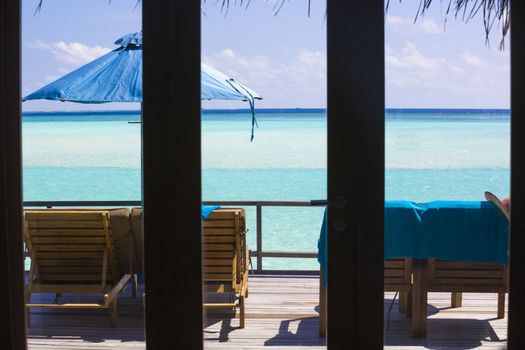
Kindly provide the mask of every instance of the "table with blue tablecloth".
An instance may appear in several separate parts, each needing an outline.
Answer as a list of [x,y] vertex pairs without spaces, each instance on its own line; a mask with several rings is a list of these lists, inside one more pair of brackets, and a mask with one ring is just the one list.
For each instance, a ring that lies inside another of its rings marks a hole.
[[[384,259],[403,258],[409,258],[423,263],[440,260],[467,263],[493,263],[506,266],[508,259],[508,221],[498,208],[492,202],[480,201],[435,201],[424,203],[419,203],[407,201],[386,201],[384,213]],[[318,260],[321,266],[324,281],[321,285],[321,308],[324,309],[324,297],[327,280],[327,212],[325,211],[323,222],[318,243]],[[426,334],[426,290],[423,290],[422,304],[417,306],[425,318],[420,324],[413,322],[413,335],[420,336]],[[324,320],[320,320],[323,324],[319,333],[323,334]],[[320,314],[324,316],[324,310]]]
[[[418,203],[406,201],[386,201],[384,213],[384,258],[416,258],[420,259],[431,258],[455,261],[476,262],[492,262],[507,265],[508,238],[508,223],[505,217],[495,205],[490,202],[482,201],[435,201],[424,203]],[[318,243],[318,261],[324,268],[327,262],[326,225],[326,211]]]

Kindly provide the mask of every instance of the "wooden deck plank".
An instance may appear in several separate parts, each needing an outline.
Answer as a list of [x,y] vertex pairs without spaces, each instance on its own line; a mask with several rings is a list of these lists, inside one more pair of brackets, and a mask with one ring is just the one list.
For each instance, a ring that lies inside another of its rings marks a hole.
[[[208,310],[204,332],[205,349],[236,349],[257,350],[275,346],[282,350],[310,349],[314,350],[325,349],[325,340],[318,338],[318,277],[250,276],[249,297],[246,301],[246,327],[239,330],[239,320],[233,310]],[[411,339],[410,334],[410,322],[404,315],[398,313],[397,301],[393,304],[385,336],[385,349],[467,348],[472,349],[506,349],[507,318],[501,320],[496,318],[497,294],[464,293],[463,306],[459,308],[450,308],[450,293],[430,293],[428,312],[428,339]],[[110,328],[107,310],[52,310],[40,309],[32,310],[28,343],[31,350],[67,349],[72,350],[105,350],[144,349],[143,306],[140,298],[134,299],[129,296],[132,291],[128,288],[119,298],[117,328]],[[394,293],[385,293],[385,327],[387,323],[386,315]],[[69,300],[66,294],[60,302]],[[45,296],[52,300],[53,296]]]

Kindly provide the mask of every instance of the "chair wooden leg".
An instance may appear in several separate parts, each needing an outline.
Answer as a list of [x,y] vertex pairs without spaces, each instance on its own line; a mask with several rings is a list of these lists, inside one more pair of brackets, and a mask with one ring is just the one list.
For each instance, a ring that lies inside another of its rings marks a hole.
[[451,307],[456,308],[461,307],[462,305],[462,293],[460,292],[452,292],[451,295]]
[[115,298],[112,302],[109,307],[110,311],[111,323],[111,327],[116,327],[117,319],[117,298]]
[[425,279],[425,268],[426,262],[419,259],[414,259],[414,274],[413,272],[414,279],[412,293],[412,338],[425,338],[427,331],[427,295]]
[[408,292],[404,291],[400,291],[399,294],[399,301],[398,308],[400,313],[407,313],[408,297]]
[[240,316],[240,328],[244,328],[245,326],[245,299],[243,295],[239,296],[239,300]]
[[25,323],[27,328],[30,328],[31,326],[31,321],[30,316],[29,307],[25,307]]
[[135,298],[137,297],[137,276],[136,274],[132,274],[130,280],[131,278],[132,292],[132,297]]
[[[25,306],[25,323],[27,328],[29,328],[31,325],[30,312],[29,307]],[[30,301],[31,295],[32,294],[27,291],[25,293],[25,305],[27,305]]]
[[406,314],[407,318],[411,318],[412,316],[412,291],[408,292],[407,293],[407,310]]
[[62,293],[55,293],[55,298],[53,303],[55,304],[59,304],[60,300],[58,300],[62,297]]
[[505,316],[505,294],[504,292],[500,292],[499,294],[498,292],[498,308],[497,315],[498,319],[503,319]]
[[324,279],[324,272],[321,268],[320,286],[319,299],[319,337],[324,338],[326,337],[326,291]]

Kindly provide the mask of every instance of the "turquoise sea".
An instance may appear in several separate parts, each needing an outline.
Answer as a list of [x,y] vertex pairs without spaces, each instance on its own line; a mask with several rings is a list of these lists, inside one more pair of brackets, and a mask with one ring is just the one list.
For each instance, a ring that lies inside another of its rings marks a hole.
[[[489,190],[500,196],[509,194],[510,134],[509,112],[505,110],[387,110],[385,118],[386,133],[385,138],[386,151],[385,198],[424,201],[443,199],[454,200],[482,200],[484,191]],[[250,142],[250,118],[246,111],[203,111],[202,123],[203,200],[309,200],[326,198],[326,122],[324,110],[257,110],[258,127],[254,141]],[[49,112],[45,113],[25,113],[23,119],[24,201],[53,200],[140,200],[140,124],[128,122],[140,120],[138,112],[80,112],[76,113]],[[315,251],[323,212],[323,208],[265,208],[263,212],[263,250]],[[315,259],[288,259],[264,258],[264,269],[318,269]],[[248,207],[249,244],[255,248],[255,211]]]

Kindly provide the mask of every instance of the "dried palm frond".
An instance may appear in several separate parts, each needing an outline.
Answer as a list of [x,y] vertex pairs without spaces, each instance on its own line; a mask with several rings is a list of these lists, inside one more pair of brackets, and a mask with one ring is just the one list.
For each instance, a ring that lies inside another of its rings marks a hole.
[[[461,18],[465,23],[474,18],[478,13],[482,12],[486,41],[489,45],[489,35],[496,23],[500,27],[501,33],[501,38],[499,48],[504,50],[504,41],[510,28],[510,5],[509,0],[448,0],[448,4],[445,16],[445,24],[448,17],[452,10],[455,19]],[[214,0],[215,5],[220,3],[221,10],[226,16],[231,5],[243,7],[247,10],[252,0]],[[423,16],[433,2],[433,0],[421,0],[414,21]],[[286,2],[291,0],[279,0],[274,3],[273,10],[275,15],[279,14]],[[39,0],[37,7],[35,11],[35,15],[42,10],[43,0]],[[312,0],[308,0],[307,5],[307,11],[308,17],[310,16]],[[390,0],[386,0],[385,9],[386,13],[388,10]],[[137,0],[135,8],[140,4],[142,0]],[[204,5],[208,0],[201,0]],[[438,0],[442,2],[447,0]],[[108,0],[110,4],[112,0]]]
[[[39,0],[39,1],[35,10],[34,15],[35,15],[40,12],[41,12],[42,8],[42,7],[44,0]],[[137,0],[136,5],[135,3],[134,10],[135,10],[141,2],[143,0]],[[108,4],[111,4],[112,0],[108,0]]]
[[[499,46],[500,50],[504,49],[504,41],[510,28],[510,8],[509,0],[449,0],[445,15],[445,23],[452,10],[455,19],[461,18],[465,23],[474,18],[478,13],[482,12],[486,43],[489,44],[489,36],[496,22],[500,28],[501,32],[501,37]],[[420,0],[419,7],[414,20],[415,22],[420,17],[424,16],[426,10],[430,7],[432,0]],[[388,9],[389,0],[387,0],[386,7]],[[445,0],[439,0],[442,2]]]
[[[504,41],[510,28],[510,7],[509,0],[448,0],[448,4],[445,16],[445,24],[448,17],[452,10],[455,19],[461,18],[465,23],[474,18],[478,13],[482,12],[486,41],[489,45],[489,35],[496,23],[497,23],[501,31],[501,38],[499,48],[504,50]],[[227,12],[230,5],[238,5],[243,6],[246,2],[246,9],[251,0],[215,0],[215,3],[221,3],[221,11]],[[433,0],[420,0],[419,7],[415,16],[414,22],[423,16],[433,2]],[[279,0],[274,3],[273,9],[275,16],[279,13],[288,0]],[[308,16],[310,16],[311,4],[312,0],[308,0]],[[385,7],[385,14],[388,10],[390,0],[386,0]],[[438,0],[442,2],[447,0]],[[203,0],[204,4],[207,1]]]

